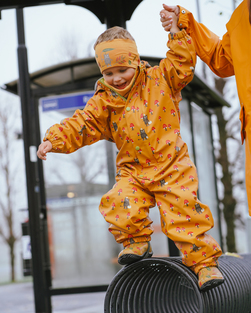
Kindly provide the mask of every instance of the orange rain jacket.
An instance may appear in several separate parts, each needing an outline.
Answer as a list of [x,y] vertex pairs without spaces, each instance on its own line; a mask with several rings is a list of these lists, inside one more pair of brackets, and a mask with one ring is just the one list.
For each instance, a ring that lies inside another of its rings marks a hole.
[[181,28],[185,28],[187,32],[192,38],[194,42],[196,51],[198,55],[210,68],[215,74],[221,77],[227,77],[235,75],[241,108],[240,113],[242,143],[245,138],[246,158],[246,185],[249,207],[249,213],[251,216],[251,127],[251,43],[251,26],[249,20],[249,10],[250,0],[244,0],[234,11],[230,20],[226,25],[227,31],[222,40],[202,24],[197,22],[190,11],[180,7],[180,15],[178,25]]

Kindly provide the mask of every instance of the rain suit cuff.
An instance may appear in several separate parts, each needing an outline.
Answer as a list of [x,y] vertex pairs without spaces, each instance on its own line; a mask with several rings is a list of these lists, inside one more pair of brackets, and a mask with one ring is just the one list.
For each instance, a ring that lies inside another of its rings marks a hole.
[[182,30],[176,33],[169,33],[168,38],[169,36],[169,40],[176,40],[187,37],[187,34],[185,30],[183,28]]
[[54,138],[48,138],[48,135],[43,138],[43,141],[47,141],[47,140],[51,142],[52,146],[52,150],[51,148],[50,152],[62,153],[66,153],[65,152],[64,149],[65,151],[64,144],[65,146],[65,141],[62,140],[62,138],[52,137]]

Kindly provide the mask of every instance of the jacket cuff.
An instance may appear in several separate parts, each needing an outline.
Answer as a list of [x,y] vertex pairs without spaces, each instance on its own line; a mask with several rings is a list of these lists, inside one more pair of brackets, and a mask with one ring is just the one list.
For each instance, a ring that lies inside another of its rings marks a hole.
[[189,21],[188,15],[190,12],[184,8],[178,5],[179,9],[180,7],[180,12],[178,21],[177,26],[181,29],[187,28],[188,26],[188,19]]

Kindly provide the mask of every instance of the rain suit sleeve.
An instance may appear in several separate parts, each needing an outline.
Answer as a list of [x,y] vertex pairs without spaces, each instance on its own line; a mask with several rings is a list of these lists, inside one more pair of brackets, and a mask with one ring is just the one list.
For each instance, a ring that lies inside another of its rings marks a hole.
[[180,6],[180,12],[178,24],[178,27],[186,30],[187,33],[192,37],[197,55],[201,58],[201,60],[207,64],[214,73],[220,77],[228,77],[234,75],[234,69],[231,54],[230,39],[228,31],[224,36],[221,41],[218,36],[212,32],[205,26],[201,23],[198,23],[194,18],[192,13]]
[[103,112],[101,104],[99,107],[91,97],[86,106],[83,110],[76,110],[73,116],[69,118],[66,118],[59,123],[61,124],[56,124],[50,127],[46,132],[45,136],[43,140],[49,140],[52,144],[52,150],[49,152],[64,153],[71,153],[86,145],[90,145],[100,140],[104,139],[112,141],[112,137],[109,126],[107,122],[109,118],[108,110],[104,111]]
[[183,88],[193,79],[194,73],[194,69],[196,62],[196,55],[194,46],[190,36],[188,36],[185,30],[183,30],[177,33],[169,33],[169,39],[167,45],[169,49],[166,54],[166,58],[161,61],[159,66],[161,71],[167,82],[171,90],[173,97],[176,97]]

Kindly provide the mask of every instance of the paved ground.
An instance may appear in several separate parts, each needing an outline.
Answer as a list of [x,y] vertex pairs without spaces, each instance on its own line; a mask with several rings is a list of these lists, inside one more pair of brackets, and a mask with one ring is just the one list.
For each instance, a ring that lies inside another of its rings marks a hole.
[[[35,313],[33,298],[33,287],[31,282],[26,283],[21,283],[5,285],[0,286],[0,313]],[[53,296],[52,301],[53,313],[104,313],[104,301],[105,293],[103,292],[99,293],[79,294],[73,295]]]

